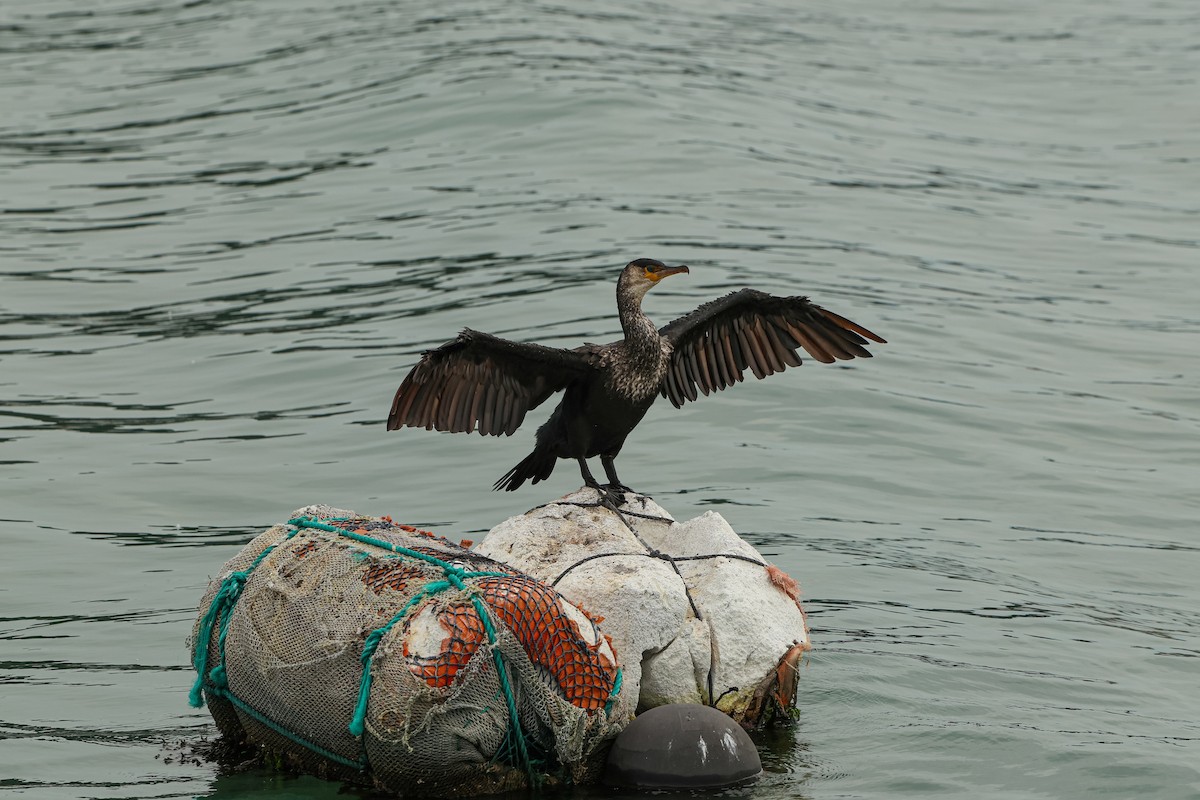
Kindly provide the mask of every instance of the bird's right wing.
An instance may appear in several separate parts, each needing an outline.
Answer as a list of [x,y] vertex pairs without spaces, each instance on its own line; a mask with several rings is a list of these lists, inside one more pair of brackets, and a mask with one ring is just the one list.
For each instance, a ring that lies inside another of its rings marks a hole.
[[420,361],[405,378],[396,392],[387,422],[388,431],[407,426],[453,432],[470,432],[476,429],[482,435],[511,435],[522,422],[526,414],[569,383],[595,369],[589,348],[569,350],[511,341],[465,328],[457,338],[423,354]]

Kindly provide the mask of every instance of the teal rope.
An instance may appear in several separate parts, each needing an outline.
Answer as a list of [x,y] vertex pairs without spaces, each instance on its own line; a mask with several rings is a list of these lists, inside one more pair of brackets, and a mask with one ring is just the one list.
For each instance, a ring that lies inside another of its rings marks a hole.
[[313,528],[336,534],[399,554],[429,563],[446,570],[453,570],[461,572],[461,570],[449,563],[428,554],[406,548],[384,540],[360,534],[338,527],[326,524],[307,516],[289,520],[287,524],[299,527]]
[[449,581],[440,581],[425,586],[420,592],[413,596],[399,612],[383,626],[372,631],[366,638],[360,660],[363,665],[363,675],[361,679],[358,701],[348,727],[351,734],[356,737],[361,736],[365,728],[365,719],[371,683],[372,660],[380,642],[393,626],[400,622],[418,602],[449,587]]
[[367,766],[365,756],[356,761],[337,754],[299,736],[258,711],[226,689],[217,689],[209,688],[212,693],[230,702],[251,717],[287,738],[323,757],[340,764],[363,771]]
[[610,715],[614,704],[619,694],[623,684],[623,670],[619,666],[614,680],[614,684],[604,708],[606,716]]
[[380,539],[349,531],[343,528],[325,524],[312,518],[302,517],[290,520],[287,524],[303,528],[312,528],[340,535],[376,547],[387,550],[398,555],[413,558],[437,566],[448,574],[453,573],[462,578],[495,577],[512,578],[512,573],[489,571],[472,571],[464,570],[434,556],[414,550]]
[[496,632],[490,616],[483,601],[478,596],[472,596],[472,601],[483,624],[492,648],[492,653],[498,676],[508,710],[510,722],[510,731],[515,732],[515,739],[520,766],[526,773],[530,781],[531,788],[537,788],[540,784],[539,775],[534,769],[530,760],[524,734],[520,727],[515,698],[505,663],[499,648],[495,646],[497,642]]
[[[245,570],[232,572],[225,578],[202,619],[194,644],[193,665],[197,672],[197,678],[189,694],[189,704],[196,709],[204,705],[203,693],[206,677],[210,679],[214,688],[222,688],[228,685],[224,663],[224,646],[232,610],[240,596],[250,574],[278,545],[270,545]],[[213,626],[219,620],[218,650],[219,662],[211,673],[207,673],[208,654]],[[290,539],[296,534],[294,530],[285,538]]]
[[244,573],[235,572],[226,577],[201,621],[194,646],[193,665],[197,672],[197,677],[189,694],[189,704],[196,709],[204,706],[203,689],[207,671],[208,653],[211,642],[213,625],[230,598],[239,595],[246,576]]

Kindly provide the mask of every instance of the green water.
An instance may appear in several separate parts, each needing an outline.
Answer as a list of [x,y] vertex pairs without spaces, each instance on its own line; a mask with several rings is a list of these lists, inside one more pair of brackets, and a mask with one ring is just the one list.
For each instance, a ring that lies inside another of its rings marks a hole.
[[563,346],[615,337],[614,276],[634,256],[692,265],[646,298],[646,312],[661,323],[735,287],[807,295],[889,338],[874,360],[833,367],[814,363],[683,407],[655,406],[621,453],[620,476],[683,519],[713,509],[801,582],[814,638],[795,728],[758,738],[769,777],[738,797],[774,798],[1200,798],[1200,556],[1196,520],[1200,507],[1200,177],[1200,12],[1186,0],[990,4],[850,2],[594,3],[487,2],[298,4],[274,0],[52,2],[0,6],[0,731],[0,798],[332,798],[340,786],[178,759],[212,725],[185,703],[192,677],[183,643],[208,576],[258,531],[306,503],[327,502],[473,539],[502,519],[578,487],[578,471],[564,462],[548,484],[499,495],[489,486],[529,450],[540,409],[511,440],[383,429],[391,393],[420,353],[465,327]]

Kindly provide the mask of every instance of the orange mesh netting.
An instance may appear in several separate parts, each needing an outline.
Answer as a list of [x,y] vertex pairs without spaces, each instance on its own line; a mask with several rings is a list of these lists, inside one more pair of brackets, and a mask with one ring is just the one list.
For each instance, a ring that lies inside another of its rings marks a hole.
[[[549,672],[568,701],[579,708],[590,711],[603,708],[612,695],[618,667],[600,650],[606,639],[594,633],[590,636],[564,611],[554,590],[528,577],[515,576],[511,578],[481,578],[477,584],[481,597],[498,619],[508,627],[529,655],[531,661]],[[477,648],[486,642],[486,632],[473,605],[452,603],[436,612],[440,623],[449,635],[442,643],[441,654],[431,658],[415,656],[405,647],[405,655],[411,659],[413,672],[434,687],[444,688],[452,683],[458,670],[467,664]]]
[[410,667],[413,673],[435,688],[447,688],[452,684],[459,670],[466,666],[480,645],[486,642],[486,631],[478,614],[472,605],[456,604],[442,608],[438,614],[438,621],[450,635],[442,642],[441,653],[433,658],[423,658],[412,653],[406,641],[403,649],[404,655],[413,662]]
[[598,635],[594,644],[589,645],[582,639],[578,624],[568,616],[561,606],[557,592],[531,578],[515,577],[511,579],[485,578],[478,581],[484,601],[516,636],[535,663],[548,669],[558,683],[568,701],[582,709],[593,710],[603,707],[611,695],[616,678],[617,667],[599,651],[605,640]]

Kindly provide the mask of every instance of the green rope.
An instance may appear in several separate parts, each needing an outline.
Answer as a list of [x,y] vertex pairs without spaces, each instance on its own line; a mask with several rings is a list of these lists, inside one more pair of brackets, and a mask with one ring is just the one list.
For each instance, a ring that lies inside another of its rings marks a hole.
[[[244,570],[231,572],[222,582],[202,620],[194,644],[193,665],[197,672],[197,678],[189,694],[189,704],[196,709],[204,705],[203,692],[207,677],[214,688],[222,688],[228,686],[224,662],[224,647],[231,613],[243,590],[248,577],[254,570],[278,545],[270,545]],[[211,673],[207,673],[208,654],[213,626],[219,620],[218,649],[219,663]],[[298,531],[292,531],[286,538],[291,539]]]
[[361,534],[338,527],[326,524],[309,517],[301,517],[289,520],[287,524],[299,527],[313,528],[336,534],[399,554],[429,563],[445,570],[463,571],[451,564],[431,555],[397,545],[390,542]]
[[348,727],[351,734],[356,737],[362,736],[365,728],[365,719],[371,683],[372,660],[379,643],[392,627],[402,620],[411,609],[428,596],[435,594],[450,586],[449,581],[441,581],[424,586],[422,590],[412,597],[400,611],[384,625],[372,631],[366,638],[360,660],[363,665],[363,675],[361,679],[358,701]]
[[487,633],[500,685],[503,691],[509,715],[510,725],[509,732],[514,734],[520,768],[524,770],[530,781],[531,788],[537,789],[540,784],[540,777],[534,768],[530,760],[524,734],[521,729],[516,705],[516,701],[508,675],[507,668],[497,643],[496,632],[490,616],[481,598],[472,595],[472,601]]
[[614,704],[620,692],[623,682],[623,669],[618,667],[616,675],[614,679],[614,684],[604,708],[606,716],[610,715]]
[[255,709],[228,690],[211,688],[209,692],[230,702],[246,714],[292,741],[323,757],[340,764],[360,770],[365,770],[367,766],[365,755],[357,761],[350,759],[328,750],[313,742],[307,740],[297,735]]

